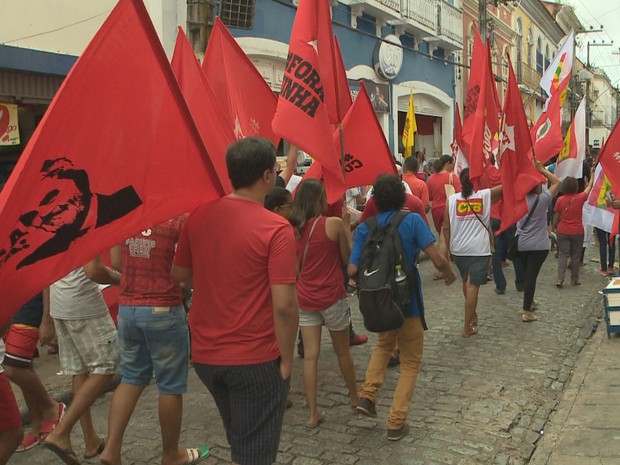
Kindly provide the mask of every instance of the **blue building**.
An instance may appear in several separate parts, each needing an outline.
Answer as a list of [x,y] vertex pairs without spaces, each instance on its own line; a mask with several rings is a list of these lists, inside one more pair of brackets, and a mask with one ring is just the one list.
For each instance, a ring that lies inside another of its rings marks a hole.
[[[387,139],[394,153],[398,152],[411,89],[414,93],[418,130],[414,149],[424,151],[428,159],[450,152],[453,130],[453,117],[456,99],[455,69],[463,42],[462,10],[454,6],[454,1],[437,0],[331,0],[333,30],[339,41],[352,93],[359,87],[359,80],[364,81]],[[242,24],[245,18],[236,17],[234,12],[227,12],[226,17],[219,13],[241,46],[254,62],[274,91],[280,90],[291,30],[299,0],[256,0],[253,18],[249,30],[233,26]]]

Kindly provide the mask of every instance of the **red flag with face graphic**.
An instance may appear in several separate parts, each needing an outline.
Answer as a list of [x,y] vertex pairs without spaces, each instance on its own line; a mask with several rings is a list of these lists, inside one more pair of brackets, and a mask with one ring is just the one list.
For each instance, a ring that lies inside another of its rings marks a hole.
[[532,143],[530,137],[522,101],[512,64],[508,55],[509,67],[509,76],[504,105],[504,121],[502,137],[500,143],[500,167],[503,189],[503,213],[501,227],[497,235],[513,225],[527,213],[528,207],[526,200],[526,194],[535,186],[545,180],[534,166],[531,150]]
[[233,129],[237,139],[252,136],[259,136],[272,140],[277,147],[280,138],[274,134],[271,125],[275,112],[277,103],[277,98],[263,77],[252,62],[238,44],[219,18],[216,17],[214,26],[209,39],[202,66],[202,70],[213,90],[219,104],[219,110],[224,116],[229,126]]
[[[379,174],[398,174],[392,154],[369,97],[363,83],[358,94],[343,122],[343,131],[345,155],[345,169],[346,173],[344,184],[340,181],[331,176],[329,172],[323,173],[320,163],[315,162],[303,178],[323,179],[328,197],[328,203],[332,203],[342,195],[345,189],[373,184]],[[332,136],[335,145],[339,144],[339,132],[337,129]]]
[[561,111],[561,93],[557,92],[550,97],[546,110],[541,114],[536,122],[532,127],[530,132],[533,143],[533,149],[537,159],[543,163],[559,153],[564,148],[564,139],[562,134]]
[[332,142],[333,124],[337,122],[336,88],[334,82],[334,68],[333,37],[329,12],[329,0],[300,0],[292,30],[289,46],[289,50],[275,116],[272,125],[274,132],[309,154],[337,178],[343,177],[339,153]]
[[209,154],[225,193],[231,193],[232,187],[227,172],[225,156],[227,148],[237,140],[232,127],[223,120],[223,112],[214,92],[203,73],[187,37],[181,28],[179,27],[175,48],[171,62],[172,69],[198,129]]
[[64,81],[20,158],[0,197],[0,326],[7,322],[20,306],[39,291],[131,235],[222,195],[223,191],[199,134],[193,122],[142,0],[120,0]]

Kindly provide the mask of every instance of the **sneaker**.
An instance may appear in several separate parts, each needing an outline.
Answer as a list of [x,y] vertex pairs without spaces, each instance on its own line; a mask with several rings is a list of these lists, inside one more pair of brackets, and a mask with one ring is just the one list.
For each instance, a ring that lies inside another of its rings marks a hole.
[[360,335],[356,334],[354,337],[350,338],[349,343],[350,346],[360,345],[364,344],[368,341],[368,337],[365,335]]
[[360,413],[364,415],[369,417],[376,418],[377,416],[375,405],[375,403],[370,400],[366,398],[360,397],[358,405],[356,406],[356,410]]
[[505,294],[505,290],[501,290],[497,288],[495,288],[495,293],[499,295],[503,295]]
[[409,433],[410,429],[408,425],[404,424],[401,428],[397,429],[388,429],[387,434],[388,441],[389,440],[394,441],[398,441],[404,437]]
[[597,272],[603,276],[607,277],[609,272],[601,268],[601,269],[597,270],[599,271]]
[[608,271],[608,275],[609,273],[610,275],[615,273],[614,267],[609,267],[607,271]]

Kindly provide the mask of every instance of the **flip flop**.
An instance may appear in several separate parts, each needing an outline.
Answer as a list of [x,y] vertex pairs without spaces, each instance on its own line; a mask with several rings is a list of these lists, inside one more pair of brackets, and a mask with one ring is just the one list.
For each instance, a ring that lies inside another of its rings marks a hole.
[[319,419],[316,424],[312,425],[308,423],[306,423],[305,427],[308,429],[315,429],[324,422],[326,418],[326,414],[325,412],[321,412]]
[[478,334],[479,330],[477,327],[472,327],[471,330],[472,331],[468,334],[462,333],[462,337],[464,338],[468,338],[470,337]]
[[94,454],[88,455],[85,452],[83,456],[86,459],[91,459],[101,454],[105,448],[105,440],[106,439],[102,440],[100,444],[96,450]]
[[209,447],[205,445],[194,448],[190,448],[186,449],[186,451],[188,458],[186,465],[194,465],[198,463],[207,458],[209,454]]
[[75,453],[70,449],[66,450],[59,447],[51,443],[43,442],[42,444],[44,448],[45,448],[56,454],[60,460],[62,460],[65,464],[70,465],[81,465],[81,463],[78,459]]
[[60,422],[63,418],[66,411],[66,404],[58,401],[58,415],[56,419],[52,420],[43,420],[40,427],[39,436],[39,441],[43,442],[46,438],[54,429]]
[[522,315],[522,321],[525,322],[529,322],[538,321],[538,317],[537,317],[534,315],[526,315],[524,312]]

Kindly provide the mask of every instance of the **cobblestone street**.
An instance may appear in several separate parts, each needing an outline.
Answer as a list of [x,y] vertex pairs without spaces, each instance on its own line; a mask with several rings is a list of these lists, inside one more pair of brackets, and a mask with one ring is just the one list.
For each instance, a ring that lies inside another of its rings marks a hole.
[[[295,405],[286,413],[278,463],[297,465],[343,464],[441,464],[460,465],[479,464],[520,465],[528,462],[564,389],[580,351],[588,341],[601,310],[601,298],[598,292],[608,282],[596,272],[597,264],[587,260],[581,274],[582,286],[555,289],[556,261],[551,253],[541,273],[536,298],[539,303],[538,322],[522,323],[520,317],[522,294],[515,292],[513,267],[505,268],[509,286],[505,295],[496,295],[492,282],[481,288],[479,305],[480,333],[468,339],[461,338],[463,303],[460,282],[448,288],[440,281],[432,281],[433,268],[428,261],[421,264],[429,330],[426,335],[424,360],[409,415],[411,434],[395,444],[386,440],[386,418],[399,368],[390,368],[377,406],[378,418],[372,419],[352,414],[346,391],[326,333],[319,365],[319,404],[327,413],[327,420],[316,430],[305,429],[307,414],[301,376],[301,359],[296,358],[291,397]],[[212,454],[203,464],[230,464],[230,454],[218,414],[210,395],[191,371],[189,393],[185,396],[182,444],[186,446],[210,445]],[[124,464],[159,464],[161,449],[157,416],[157,390],[151,385],[143,396],[129,426],[124,446]],[[13,465],[49,465],[59,462],[53,454],[40,447],[32,451],[14,456],[9,463]],[[363,380],[366,364],[376,337],[371,334],[369,343],[352,348],[359,382]],[[94,405],[93,414],[98,430],[105,433],[109,392]],[[364,334],[356,299],[351,298],[355,329]],[[76,426],[73,443],[79,457],[82,453],[81,434]],[[68,385],[66,379],[54,375],[53,383]],[[589,247],[587,257],[594,256],[595,247]]]

